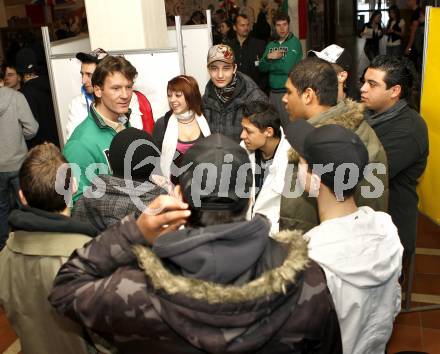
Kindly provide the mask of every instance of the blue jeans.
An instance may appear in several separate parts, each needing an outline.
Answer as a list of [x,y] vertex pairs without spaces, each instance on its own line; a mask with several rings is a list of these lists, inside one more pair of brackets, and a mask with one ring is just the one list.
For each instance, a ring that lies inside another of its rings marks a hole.
[[11,209],[17,205],[18,199],[19,180],[18,179],[18,170],[13,172],[0,172],[0,248],[1,250],[4,246],[8,237],[9,230],[8,221],[8,217]]

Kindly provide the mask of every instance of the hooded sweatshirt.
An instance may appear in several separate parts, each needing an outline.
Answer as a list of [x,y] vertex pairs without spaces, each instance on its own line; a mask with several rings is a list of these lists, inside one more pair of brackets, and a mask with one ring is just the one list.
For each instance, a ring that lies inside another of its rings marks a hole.
[[30,139],[35,136],[38,130],[38,124],[34,118],[25,97],[21,93],[6,87],[0,87],[0,138],[2,151],[0,155],[0,172],[7,172],[18,171],[25,158],[27,151],[26,140]]
[[310,257],[322,266],[326,274],[327,282],[335,304],[341,329],[344,353],[369,353],[374,354],[384,353],[386,345],[392,333],[394,319],[400,311],[401,295],[401,289],[398,280],[400,274],[403,250],[396,228],[388,214],[374,211],[368,207],[360,207],[357,212],[346,216],[325,221],[308,232],[304,237],[309,240],[308,248]]
[[265,217],[257,216],[250,221],[196,228],[188,228],[164,235],[157,239],[152,249],[148,247],[132,216],[106,231],[82,249],[76,251],[70,260],[61,269],[55,281],[49,300],[58,311],[82,323],[115,344],[119,353],[159,353],[163,354],[186,353],[293,353],[342,353],[338,321],[322,270],[307,255],[307,246],[300,233],[288,232],[279,235],[279,243],[268,237],[270,226]]

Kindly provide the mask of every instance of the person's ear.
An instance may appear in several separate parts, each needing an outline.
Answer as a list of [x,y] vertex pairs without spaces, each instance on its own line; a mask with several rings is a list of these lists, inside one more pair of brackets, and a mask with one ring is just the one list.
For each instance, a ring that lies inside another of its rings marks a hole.
[[19,189],[18,193],[19,199],[22,205],[26,205],[24,206],[28,205],[28,203],[21,189]]
[[102,96],[102,90],[100,86],[96,85],[93,86],[94,94],[95,96],[99,98],[103,97]]
[[348,76],[348,75],[347,71],[343,71],[337,74],[338,82],[339,83],[343,83],[347,80]]
[[264,135],[269,138],[273,137],[274,135],[274,129],[271,127],[267,127],[265,130]]
[[236,74],[238,66],[236,65],[238,64],[234,64],[234,69],[233,73]]
[[312,172],[311,175],[310,181],[309,196],[312,197],[318,197],[321,184],[321,177],[318,175]]
[[302,93],[301,97],[305,105],[309,105],[314,102],[313,101],[315,96],[315,93],[313,89],[311,88],[306,88],[304,92]]
[[391,98],[398,98],[400,97],[402,92],[402,88],[401,85],[396,85],[392,87],[391,88]]

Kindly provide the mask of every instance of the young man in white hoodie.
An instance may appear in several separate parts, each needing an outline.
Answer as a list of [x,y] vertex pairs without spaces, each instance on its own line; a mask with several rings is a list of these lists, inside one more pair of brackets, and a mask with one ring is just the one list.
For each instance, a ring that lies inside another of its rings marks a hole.
[[324,268],[329,289],[332,295],[340,324],[344,353],[384,353],[388,341],[392,332],[394,319],[400,310],[401,292],[398,280],[401,270],[403,249],[398,236],[397,230],[388,214],[376,211],[366,206],[357,207],[353,196],[355,187],[362,178],[368,162],[368,153],[365,146],[356,134],[338,125],[326,125],[316,128],[304,120],[297,120],[286,127],[286,138],[300,156],[298,179],[299,184],[309,195],[317,198],[320,224],[303,235],[308,241],[309,255]]

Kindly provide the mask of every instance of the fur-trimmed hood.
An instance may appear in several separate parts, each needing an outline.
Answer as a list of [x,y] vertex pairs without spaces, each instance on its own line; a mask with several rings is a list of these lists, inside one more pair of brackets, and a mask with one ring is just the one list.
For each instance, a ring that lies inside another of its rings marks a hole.
[[[227,285],[180,275],[170,271],[151,249],[137,245],[134,250],[138,258],[140,267],[144,269],[147,279],[147,287],[151,289],[151,302],[160,315],[171,327],[195,346],[212,353],[237,352],[254,353],[276,335],[294,309],[301,308],[302,302],[315,294],[306,294],[309,288],[304,285],[303,271],[310,265],[307,253],[307,245],[300,233],[291,231],[278,234],[279,243],[269,238],[267,229],[266,237],[267,241],[265,248],[252,266],[255,277],[240,285],[233,282]],[[322,283],[312,291],[326,291],[325,283]],[[234,267],[240,267],[235,260],[223,259]],[[279,247],[284,250],[282,259],[273,259],[274,254],[280,256]],[[247,247],[244,243],[238,247]]]
[[[275,241],[268,237],[269,228],[261,225],[268,222],[264,217],[257,215],[253,220],[244,222],[226,225],[217,225],[226,228],[221,232],[212,233],[214,226],[195,230],[192,234],[179,232],[167,235],[169,239],[175,237],[174,246],[178,246],[181,250],[180,255],[185,253],[196,258],[198,252],[208,251],[195,243],[204,238],[203,244],[209,244],[208,256],[202,254],[201,258],[211,258],[212,262],[216,262],[219,269],[219,263],[227,263],[232,269],[241,266],[222,253],[221,247],[240,247],[244,248],[243,254],[250,252],[255,253],[255,262],[248,267],[254,269],[253,274],[258,276],[246,282],[238,278],[228,282],[229,285],[221,284],[217,281],[198,279],[194,276],[180,276],[181,270],[173,273],[164,266],[160,257],[153,252],[158,249],[160,254],[168,259],[179,261],[176,256],[180,253],[175,249],[167,254],[164,248],[156,246],[152,249],[142,246],[135,246],[134,250],[139,260],[139,264],[151,281],[156,290],[162,290],[171,295],[181,294],[193,299],[205,301],[212,304],[229,302],[234,303],[251,300],[285,292],[289,284],[294,284],[299,273],[307,267],[308,261],[307,244],[300,231],[284,231],[276,235]],[[252,236],[260,234],[262,227],[265,232],[264,247],[252,247]],[[190,249],[181,246],[186,240],[182,239],[184,235],[188,236]],[[249,240],[249,246],[242,242],[243,238]],[[272,269],[266,269],[274,264],[278,265]],[[212,278],[208,275],[204,274],[200,277]],[[258,263],[263,262],[267,263],[262,266]],[[211,268],[215,273],[218,269]],[[203,267],[200,261],[198,267]],[[214,261],[215,257],[222,258]],[[229,241],[230,245],[224,245]],[[248,232],[244,231],[246,227]]]
[[[324,125],[335,124],[342,126],[358,134],[362,124],[364,121],[364,112],[365,108],[363,104],[354,101],[350,99],[345,99],[329,110],[309,119],[308,122],[314,126],[317,127]],[[292,148],[289,152],[289,162],[299,162],[299,154]]]

